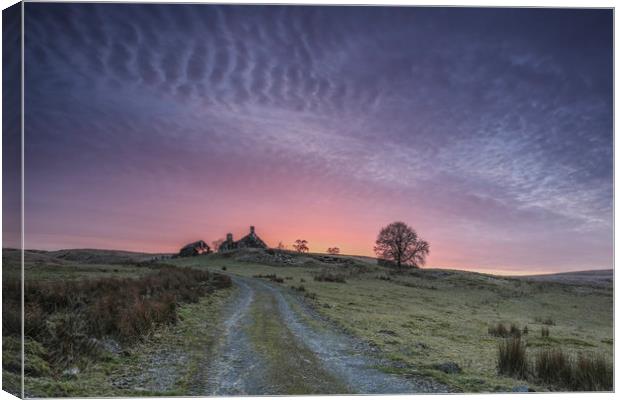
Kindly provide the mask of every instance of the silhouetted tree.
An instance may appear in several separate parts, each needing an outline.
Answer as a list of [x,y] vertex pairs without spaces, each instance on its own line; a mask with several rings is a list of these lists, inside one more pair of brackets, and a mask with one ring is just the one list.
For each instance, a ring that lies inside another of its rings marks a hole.
[[424,265],[426,257],[430,251],[430,244],[418,237],[416,231],[402,222],[394,222],[383,228],[381,230],[377,238],[374,250],[378,257],[381,259],[392,261],[400,268],[405,265],[416,267]]
[[304,253],[309,251],[309,247],[306,245],[308,244],[307,240],[306,240],[299,239],[295,241],[295,244],[293,244],[293,248],[298,252],[300,253]]
[[213,251],[218,251],[220,246],[225,240],[226,239],[221,238],[213,241],[212,242]]
[[331,247],[327,249],[327,253],[332,255],[336,255],[340,253],[340,249],[337,247]]
[[286,248],[287,247],[283,244],[284,243],[280,241],[277,246],[276,249],[279,250],[285,250]]

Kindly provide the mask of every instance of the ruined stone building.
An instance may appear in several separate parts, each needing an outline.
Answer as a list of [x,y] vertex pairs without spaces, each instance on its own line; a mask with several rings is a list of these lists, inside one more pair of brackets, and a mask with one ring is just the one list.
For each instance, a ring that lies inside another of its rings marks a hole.
[[224,242],[219,246],[218,251],[227,251],[236,249],[247,248],[253,248],[266,249],[267,247],[266,243],[255,233],[255,227],[250,225],[250,233],[237,241],[234,241],[232,233],[228,233]]
[[202,254],[207,254],[211,252],[210,248],[204,241],[201,240],[188,244],[182,248],[179,252],[179,256],[182,257],[196,256]]

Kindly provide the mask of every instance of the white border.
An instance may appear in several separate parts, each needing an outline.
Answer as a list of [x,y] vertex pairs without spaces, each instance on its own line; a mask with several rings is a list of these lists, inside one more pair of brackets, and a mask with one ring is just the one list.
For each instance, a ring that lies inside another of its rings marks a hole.
[[[236,0],[218,1],[152,0],[150,1],[108,1],[123,3],[167,3],[266,4],[300,4],[331,5],[335,4],[348,5],[442,6],[499,7],[546,7],[569,8],[615,8],[615,1],[597,0],[584,1],[570,0],[560,1],[556,0],[526,1],[507,0],[500,2],[489,0],[468,1],[464,0],[453,0],[449,1],[433,0],[414,1],[400,0],[383,1],[379,0],[371,1],[357,1],[345,0],[333,1],[325,0],[303,1],[260,0],[248,1]],[[547,399],[602,399],[613,398],[616,394],[604,393],[588,393],[584,394],[574,393],[539,393],[535,394],[462,394],[448,395],[450,399],[519,399],[532,396],[539,397],[543,396]],[[614,158],[614,232],[618,225],[619,219],[615,212],[618,197],[620,190],[616,184],[616,180],[619,170]],[[24,95],[21,100],[22,120],[22,182],[22,190],[21,197],[23,210],[24,194],[24,134],[23,130],[24,114]],[[387,395],[371,397],[388,400],[428,398],[434,395]],[[615,117],[620,109],[615,101],[617,82],[614,78],[614,155],[618,153],[620,147],[615,139]],[[24,225],[24,216],[22,211],[21,220],[21,240],[23,249],[25,244]],[[290,396],[279,397],[246,397],[246,399],[296,399]],[[10,0],[0,0],[0,4],[3,10],[17,2]],[[616,305],[616,294],[614,289],[614,321],[618,320],[619,311]],[[5,392],[0,391],[0,400],[16,398]],[[614,354],[617,354],[618,344],[614,322]],[[620,239],[614,235],[614,248],[620,248]],[[616,76],[617,60],[617,55],[614,51],[614,77]],[[617,386],[619,380],[619,370],[615,367],[615,381]],[[340,399],[354,399],[360,396],[335,396]],[[618,32],[614,29],[614,44],[618,42]],[[321,396],[303,396],[309,399],[319,399]],[[24,84],[23,80],[24,66],[22,62],[22,94]],[[22,61],[24,52],[23,39],[22,41]],[[22,13],[22,39],[23,37],[23,11]],[[0,142],[0,166],[2,159]],[[38,0],[31,0],[28,2],[42,2]],[[0,229],[0,242],[3,235]],[[24,272],[22,267],[22,286]],[[2,45],[0,40],[0,54],[2,49]],[[23,390],[23,372],[22,374],[22,392]],[[0,175],[0,192],[2,180]],[[3,220],[0,214],[0,225]],[[615,269],[615,253],[614,255],[614,271]],[[615,11],[614,13],[614,26],[615,28]],[[23,356],[23,341],[22,343],[22,358]]]

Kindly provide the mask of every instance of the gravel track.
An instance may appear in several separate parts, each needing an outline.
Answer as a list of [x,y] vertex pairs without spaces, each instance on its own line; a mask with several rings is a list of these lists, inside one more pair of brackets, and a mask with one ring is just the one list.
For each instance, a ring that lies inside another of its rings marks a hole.
[[[223,313],[222,334],[211,361],[206,371],[208,376],[203,395],[263,395],[327,393],[345,394],[449,392],[449,388],[426,378],[394,375],[383,372],[376,367],[387,365],[386,361],[378,359],[363,342],[339,331],[318,316],[295,295],[287,289],[255,278],[232,276],[237,289]],[[269,342],[278,344],[269,346]]]

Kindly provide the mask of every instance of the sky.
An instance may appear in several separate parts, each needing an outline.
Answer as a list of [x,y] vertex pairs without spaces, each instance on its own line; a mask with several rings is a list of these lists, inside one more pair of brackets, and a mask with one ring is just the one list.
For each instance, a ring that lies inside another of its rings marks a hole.
[[209,243],[231,232],[238,239],[254,225],[259,236],[272,246],[306,238],[311,251],[322,252],[335,245],[345,254],[371,255],[379,229],[393,221],[404,221],[431,245],[427,266],[514,274],[612,268],[612,99],[612,10],[353,7],[71,4],[25,3],[25,237],[27,249],[100,248],[155,252],[175,252],[184,244],[201,238]]

